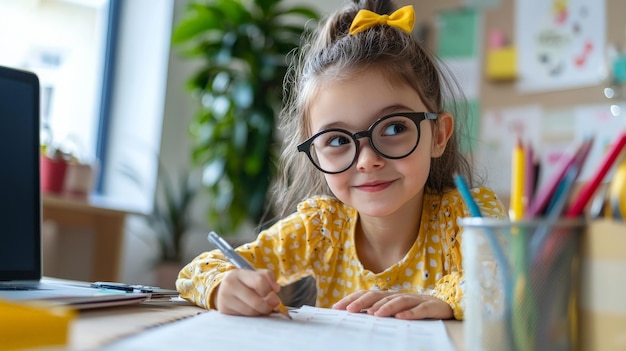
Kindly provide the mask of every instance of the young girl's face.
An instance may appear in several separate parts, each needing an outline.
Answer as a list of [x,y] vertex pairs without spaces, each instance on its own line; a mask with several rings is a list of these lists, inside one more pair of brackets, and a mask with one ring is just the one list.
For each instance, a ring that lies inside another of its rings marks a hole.
[[[343,202],[359,211],[361,215],[383,217],[394,214],[406,206],[417,207],[421,202],[423,191],[430,169],[430,159],[440,153],[434,145],[432,120],[419,121],[421,133],[418,146],[409,156],[399,159],[388,159],[376,153],[372,148],[367,137],[359,139],[360,145],[358,156],[354,164],[344,172],[336,174],[325,174],[326,181],[335,196]],[[370,69],[357,73],[349,79],[331,82],[322,86],[311,105],[310,111],[310,125],[312,134],[331,128],[341,128],[353,133],[364,131],[379,118],[393,113],[404,112],[433,112],[427,110],[416,91],[406,84],[391,83],[380,70]]]

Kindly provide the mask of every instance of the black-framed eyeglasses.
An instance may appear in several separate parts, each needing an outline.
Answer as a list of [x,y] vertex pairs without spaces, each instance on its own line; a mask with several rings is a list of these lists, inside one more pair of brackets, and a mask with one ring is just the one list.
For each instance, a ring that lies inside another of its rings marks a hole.
[[436,120],[438,116],[436,113],[422,112],[402,112],[383,116],[372,124],[367,130],[353,133],[343,129],[335,128],[320,131],[296,147],[298,151],[305,153],[316,168],[325,173],[334,174],[344,172],[354,164],[358,157],[359,149],[359,138],[369,137],[369,144],[378,155],[390,159],[399,159],[409,156],[416,148],[420,140],[420,122],[424,120]]

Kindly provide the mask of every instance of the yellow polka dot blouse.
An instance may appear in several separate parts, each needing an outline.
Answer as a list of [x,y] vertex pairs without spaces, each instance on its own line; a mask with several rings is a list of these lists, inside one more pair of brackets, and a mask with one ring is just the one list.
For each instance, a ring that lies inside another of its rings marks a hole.
[[[471,216],[457,190],[453,190],[443,194],[425,193],[420,230],[416,241],[403,259],[378,274],[363,268],[359,261],[354,242],[354,235],[358,214],[356,210],[331,197],[322,196],[314,197],[300,203],[295,213],[281,220],[268,229],[260,233],[256,241],[241,246],[235,249],[257,269],[267,269],[273,271],[280,285],[286,285],[308,275],[315,277],[317,288],[317,306],[328,308],[345,296],[360,290],[388,290],[432,295],[448,303],[453,308],[455,319],[463,319],[463,285],[461,239],[457,218]],[[211,308],[211,295],[227,270],[235,269],[217,249],[199,255],[180,271],[176,285],[182,297],[202,307]],[[472,190],[475,199],[485,217],[507,217],[502,205],[491,190],[481,187]]]

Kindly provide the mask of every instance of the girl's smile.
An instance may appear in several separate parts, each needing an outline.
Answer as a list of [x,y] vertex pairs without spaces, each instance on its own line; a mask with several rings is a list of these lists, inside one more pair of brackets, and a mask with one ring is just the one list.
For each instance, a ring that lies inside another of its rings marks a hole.
[[369,182],[354,186],[357,189],[366,192],[378,192],[383,190],[387,188],[392,185],[394,181],[373,181]]

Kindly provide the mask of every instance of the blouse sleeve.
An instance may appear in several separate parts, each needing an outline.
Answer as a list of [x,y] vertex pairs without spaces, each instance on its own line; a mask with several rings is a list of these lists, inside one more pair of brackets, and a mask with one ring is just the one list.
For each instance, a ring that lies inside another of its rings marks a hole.
[[[441,221],[446,221],[447,214],[452,214],[453,221],[447,221],[445,237],[449,255],[446,256],[446,265],[450,269],[437,282],[432,294],[434,296],[448,303],[453,310],[455,320],[462,320],[464,317],[464,277],[462,263],[462,229],[458,225],[456,219],[460,217],[470,217],[469,211],[457,192],[448,202],[449,208],[442,208],[439,215]],[[507,218],[505,208],[495,194],[490,190],[484,187],[480,187],[472,190],[472,194],[484,217],[499,218]]]
[[201,254],[195,258],[180,271],[176,281],[176,285],[181,297],[201,307],[209,309],[216,308],[212,304],[211,296],[215,288],[221,281],[225,273],[230,270],[236,267],[229,263],[222,253],[218,250],[213,250]]

